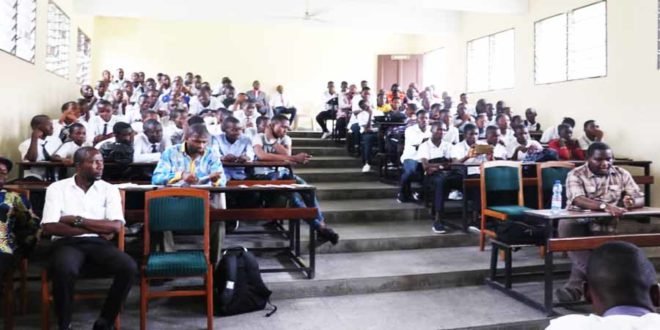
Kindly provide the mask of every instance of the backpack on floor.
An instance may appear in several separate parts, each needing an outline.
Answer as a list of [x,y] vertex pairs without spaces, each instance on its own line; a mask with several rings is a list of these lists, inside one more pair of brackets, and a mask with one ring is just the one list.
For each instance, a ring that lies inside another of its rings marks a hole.
[[[217,315],[226,316],[240,314],[254,311],[263,310],[270,303],[269,298],[272,292],[266,287],[261,277],[258,264],[254,256],[244,247],[233,247],[228,249],[224,252],[221,260],[215,270],[214,281],[215,286],[214,303]],[[265,316],[269,317],[277,311],[277,307],[273,305],[274,309]]]

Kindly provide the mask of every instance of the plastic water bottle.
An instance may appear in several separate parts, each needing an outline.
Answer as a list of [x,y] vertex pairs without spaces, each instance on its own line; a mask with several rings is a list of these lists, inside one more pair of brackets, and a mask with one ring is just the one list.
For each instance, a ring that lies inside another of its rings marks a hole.
[[553,192],[551,204],[551,213],[555,214],[560,212],[562,209],[562,189],[563,189],[560,181],[556,180],[553,186],[552,192],[553,190]]

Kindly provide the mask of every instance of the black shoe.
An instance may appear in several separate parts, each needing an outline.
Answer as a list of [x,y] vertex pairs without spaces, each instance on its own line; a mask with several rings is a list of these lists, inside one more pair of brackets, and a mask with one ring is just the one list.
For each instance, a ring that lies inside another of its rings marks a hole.
[[108,324],[108,322],[103,319],[99,319],[94,323],[93,328],[93,330],[110,330],[114,329],[114,325]]
[[317,233],[318,235],[317,246],[319,246],[326,242],[330,241],[333,246],[337,244],[339,239],[339,235],[330,228],[326,227],[325,227],[317,229]]
[[432,231],[437,234],[445,234],[446,232],[446,230],[443,224],[439,221],[434,221],[432,228]]
[[555,293],[557,300],[561,303],[571,303],[578,302],[582,300],[582,290],[578,288],[572,287],[566,287],[562,288],[555,289]]

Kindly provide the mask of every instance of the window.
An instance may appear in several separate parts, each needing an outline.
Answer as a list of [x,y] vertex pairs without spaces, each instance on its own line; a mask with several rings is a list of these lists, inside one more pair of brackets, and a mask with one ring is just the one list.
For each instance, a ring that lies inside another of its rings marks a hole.
[[0,0],[0,50],[16,56],[31,63],[35,63],[36,27],[36,0]]
[[70,32],[70,20],[58,6],[51,2],[48,3],[48,38],[47,43],[46,66],[47,70],[65,78],[69,78],[69,54]]
[[467,88],[468,92],[475,92],[510,88],[514,87],[514,29],[505,31],[470,41],[467,44]]
[[607,44],[606,1],[596,3],[535,22],[535,80],[537,84],[541,84],[571,80],[607,76]]
[[82,30],[78,29],[77,48],[77,82],[81,85],[90,83],[91,75],[90,76],[91,62],[91,40]]

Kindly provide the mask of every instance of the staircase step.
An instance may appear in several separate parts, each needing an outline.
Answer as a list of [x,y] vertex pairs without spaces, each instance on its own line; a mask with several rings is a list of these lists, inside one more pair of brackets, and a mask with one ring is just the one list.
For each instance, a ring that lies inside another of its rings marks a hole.
[[330,139],[308,138],[299,138],[295,137],[297,138],[292,138],[292,144],[294,148],[297,147],[336,147],[336,143]]
[[322,156],[347,156],[348,154],[346,148],[341,146],[333,147],[299,147],[294,145],[292,152],[294,154],[303,152],[312,155],[313,157]]
[[288,135],[292,138],[315,138],[319,139],[322,135],[322,133],[321,132],[307,131],[291,131],[286,134]]
[[[467,247],[451,247],[428,249],[328,254],[318,255],[316,266],[316,277],[311,280],[304,278],[302,273],[265,273],[261,275],[273,293],[273,299],[282,299],[362,294],[414,290],[424,290],[476,285],[481,285],[488,274],[490,251],[479,252],[475,246]],[[541,271],[543,261],[536,248],[524,248],[513,254],[515,271]],[[260,267],[281,267],[282,262],[270,256],[258,255]],[[567,258],[555,257],[555,270],[568,270],[570,264]],[[499,267],[503,268],[503,262],[499,261]]]
[[385,221],[397,219],[404,221],[423,219],[430,219],[430,211],[421,205],[412,203],[399,204],[393,197],[386,199],[341,200],[335,200],[325,201],[320,205],[325,219],[330,224],[342,222],[362,222]]
[[362,173],[360,168],[309,168],[306,166],[301,166],[298,168],[294,169],[294,173],[302,178],[307,182],[311,184],[316,184],[322,182],[371,182],[377,180],[377,175],[374,171],[367,173]]
[[323,182],[315,184],[317,191],[317,196],[320,201],[359,199],[375,199],[394,198],[398,190],[397,186],[374,181],[375,182]]
[[[468,234],[461,231],[454,231],[447,234],[440,235],[432,233],[430,222],[419,221],[415,222],[405,221],[385,221],[376,223],[342,223],[328,224],[341,236],[338,245],[324,244],[317,249],[318,254],[402,250],[437,248],[443,247],[478,246],[478,235]],[[274,234],[249,234],[233,235],[226,235],[224,246],[228,247],[239,245],[247,248],[262,247],[284,247],[289,245],[282,237]],[[308,239],[308,226],[303,223],[301,231],[302,249],[303,253],[307,253],[309,244]],[[242,223],[237,232],[260,230],[265,229],[259,223]]]
[[467,287],[405,292],[393,292],[359,295],[332,297],[321,299],[313,298],[274,300],[281,311],[268,318],[261,317],[266,312],[242,314],[221,319],[222,329],[296,329],[311,328],[320,330],[341,329],[452,329],[460,327],[467,329],[499,329],[516,330],[520,329],[539,330],[544,329],[550,322],[541,312],[485,286],[471,286]]
[[327,156],[313,157],[304,167],[311,168],[355,168],[361,170],[363,164],[360,159],[345,155],[343,156]]

